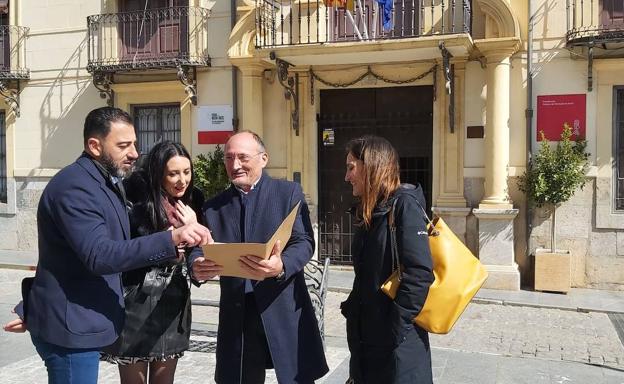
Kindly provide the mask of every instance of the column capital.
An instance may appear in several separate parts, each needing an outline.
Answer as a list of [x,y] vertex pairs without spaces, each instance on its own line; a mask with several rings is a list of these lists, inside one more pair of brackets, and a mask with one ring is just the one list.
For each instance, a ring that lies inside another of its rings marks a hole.
[[247,58],[241,59],[234,59],[230,58],[230,62],[236,67],[245,75],[261,75],[266,69],[270,69],[272,67],[257,59],[251,59]]
[[475,45],[478,49],[486,58],[488,63],[495,63],[500,62],[508,58],[513,54],[518,51],[521,45],[521,40],[518,38],[513,37],[509,38],[501,38],[477,40],[475,41]]
[[455,65],[455,70],[464,70],[467,62],[468,62],[467,57],[454,57],[450,59],[450,63],[454,65]]

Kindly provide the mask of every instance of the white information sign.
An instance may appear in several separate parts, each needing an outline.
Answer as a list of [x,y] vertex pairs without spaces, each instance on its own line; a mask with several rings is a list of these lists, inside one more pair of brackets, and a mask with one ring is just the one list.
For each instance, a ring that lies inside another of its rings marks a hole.
[[232,123],[233,115],[233,109],[231,105],[211,105],[207,106],[200,106],[196,108],[197,112],[197,123],[198,131],[232,131],[233,129]]

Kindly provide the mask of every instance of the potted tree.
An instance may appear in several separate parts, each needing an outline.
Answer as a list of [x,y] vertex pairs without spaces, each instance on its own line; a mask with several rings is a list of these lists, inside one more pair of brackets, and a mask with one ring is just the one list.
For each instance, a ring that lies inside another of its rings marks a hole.
[[194,180],[194,185],[203,192],[206,199],[210,199],[230,186],[224,163],[224,152],[218,144],[214,151],[210,152],[206,155],[201,154],[193,160]]
[[585,140],[572,140],[572,129],[568,123],[564,123],[561,139],[553,150],[544,133],[540,131],[541,141],[539,150],[530,162],[528,168],[518,181],[519,189],[526,194],[528,202],[531,206],[548,209],[550,213],[550,249],[537,249],[535,253],[535,290],[568,292],[571,284],[570,261],[570,252],[566,250],[558,250],[556,244],[556,211],[559,206],[570,199],[577,189],[584,187],[586,180],[585,176],[588,166],[588,156]]

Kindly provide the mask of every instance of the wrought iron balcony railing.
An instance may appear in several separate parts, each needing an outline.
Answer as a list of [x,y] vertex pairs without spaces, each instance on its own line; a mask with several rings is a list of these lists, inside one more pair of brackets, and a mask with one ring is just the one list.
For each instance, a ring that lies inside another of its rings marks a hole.
[[29,28],[21,26],[8,25],[0,26],[0,80],[12,80],[29,79],[30,75],[30,70],[26,67],[25,58],[25,48],[26,38],[28,34]]
[[[392,11],[385,12],[376,0],[256,0],[256,47],[261,48],[292,45],[408,38],[431,35],[463,33],[471,33],[471,0],[394,0]],[[348,9],[348,4],[353,4],[353,10]],[[343,3],[346,7],[334,6]]]
[[180,66],[210,66],[210,58],[208,54],[208,38],[207,22],[211,11],[204,8],[183,6],[185,7],[171,7],[140,11],[93,15],[88,17],[88,64],[87,68],[89,72],[102,71],[112,72],[120,70],[170,68]]
[[597,43],[620,42],[624,42],[624,0],[566,0],[567,18],[567,32],[566,36],[568,45],[584,44],[592,42]]

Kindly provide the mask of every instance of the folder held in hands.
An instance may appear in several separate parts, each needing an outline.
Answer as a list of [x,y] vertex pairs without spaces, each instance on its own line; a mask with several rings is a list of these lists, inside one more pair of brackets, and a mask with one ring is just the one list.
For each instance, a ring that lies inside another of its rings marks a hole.
[[240,267],[239,258],[245,255],[254,255],[266,259],[270,256],[274,246],[277,241],[281,241],[282,250],[284,249],[290,238],[299,207],[301,203],[299,202],[282,222],[268,242],[264,243],[213,243],[202,246],[204,257],[213,261],[223,267],[222,276],[228,276],[246,278],[254,278],[250,274]]

